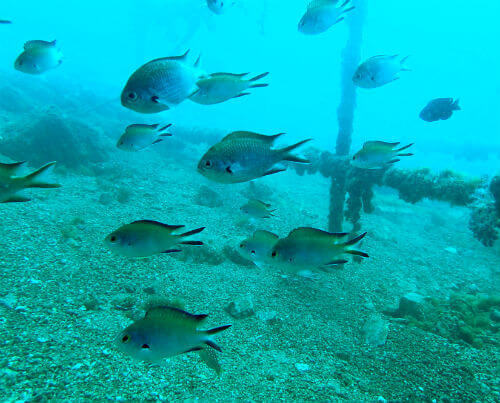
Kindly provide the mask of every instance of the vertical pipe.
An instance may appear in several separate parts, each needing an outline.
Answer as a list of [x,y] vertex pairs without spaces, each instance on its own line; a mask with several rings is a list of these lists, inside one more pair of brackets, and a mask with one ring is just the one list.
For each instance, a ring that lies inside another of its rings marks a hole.
[[[356,0],[352,2],[356,8],[346,17],[349,32],[347,42],[342,54],[341,79],[341,96],[340,103],[337,109],[338,126],[339,126],[336,144],[336,155],[341,156],[347,156],[350,151],[352,136],[355,107],[356,107],[356,88],[353,84],[352,79],[353,74],[360,62],[364,19],[365,19],[365,0]],[[346,194],[346,170],[339,170],[331,180],[330,193],[330,201],[329,220],[328,227],[330,231],[341,232],[342,226],[344,215],[344,205]],[[339,163],[340,168],[345,166]]]

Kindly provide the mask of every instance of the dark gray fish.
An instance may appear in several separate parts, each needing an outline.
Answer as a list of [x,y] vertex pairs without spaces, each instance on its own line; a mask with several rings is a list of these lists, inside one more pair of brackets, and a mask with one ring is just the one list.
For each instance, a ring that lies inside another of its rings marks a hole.
[[8,20],[0,20],[0,24],[11,24],[12,22]]
[[431,101],[426,105],[420,113],[420,118],[425,121],[432,122],[440,120],[448,120],[452,116],[453,112],[457,110],[461,110],[458,99],[454,100],[453,98],[438,98]]

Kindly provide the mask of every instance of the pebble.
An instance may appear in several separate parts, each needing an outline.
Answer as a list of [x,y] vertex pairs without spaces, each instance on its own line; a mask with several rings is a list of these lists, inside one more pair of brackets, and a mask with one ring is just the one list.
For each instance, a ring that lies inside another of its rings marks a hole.
[[457,254],[457,249],[453,247],[446,247],[444,250],[448,252],[453,254]]
[[310,370],[310,366],[308,364],[302,363],[295,363],[295,367],[299,373],[304,373],[309,371]]

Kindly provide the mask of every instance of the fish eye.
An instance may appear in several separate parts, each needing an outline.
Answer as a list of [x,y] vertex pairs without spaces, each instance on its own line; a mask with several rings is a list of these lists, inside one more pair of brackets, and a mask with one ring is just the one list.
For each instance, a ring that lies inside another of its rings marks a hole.
[[240,248],[244,248],[245,246],[244,242],[243,244],[242,242],[240,245]]
[[147,344],[143,344],[141,348],[144,349],[150,349],[150,346]]
[[18,64],[19,66],[23,65],[23,61],[19,61]]
[[227,173],[232,174],[233,173],[230,166],[227,166],[229,167],[225,167],[227,168],[225,169]]
[[111,243],[112,242],[116,242],[117,241],[117,237],[114,235],[113,234],[110,238]]
[[253,255],[255,255],[256,251],[255,253],[255,250],[252,250],[251,253]]
[[130,339],[131,338],[127,335],[124,335],[122,338],[122,342],[125,343],[127,343]]
[[274,251],[272,253],[272,257],[276,257],[277,253],[278,252]]
[[356,155],[355,157],[354,155],[352,159],[355,160],[356,159]]
[[290,263],[293,262],[293,258],[289,258],[289,261]]
[[212,165],[210,160],[208,160],[205,162],[205,166],[207,167],[211,167],[211,165]]
[[137,93],[133,92],[129,92],[128,94],[128,98],[133,101],[137,99],[138,95],[137,97]]

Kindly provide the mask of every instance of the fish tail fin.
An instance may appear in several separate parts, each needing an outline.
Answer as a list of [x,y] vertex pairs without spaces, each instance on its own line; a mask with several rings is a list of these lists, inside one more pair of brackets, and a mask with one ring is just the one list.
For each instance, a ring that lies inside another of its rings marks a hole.
[[[204,331],[205,335],[213,335],[223,331],[227,329],[233,325],[229,324],[228,324]],[[211,347],[220,352],[222,351],[221,347],[211,338],[207,337],[204,341],[204,343]]]
[[310,163],[309,159],[304,158],[291,154],[291,152],[300,146],[312,140],[313,139],[306,139],[290,146],[284,148],[279,151],[283,154],[283,160],[294,162],[303,163]]
[[[158,129],[158,132],[163,132],[172,126],[172,124],[170,123]],[[166,135],[170,135],[172,134],[168,134]]]
[[185,237],[200,233],[201,232],[205,229],[205,227],[201,227],[184,233],[178,236]]
[[367,258],[370,256],[366,253],[361,251],[353,250],[348,250],[344,252],[348,254],[364,257]]
[[367,233],[366,231],[358,236],[348,241],[343,244],[346,249],[344,252],[345,253],[357,256],[365,257],[366,258],[370,256],[367,253],[349,248],[359,243],[366,235]]
[[404,57],[403,57],[400,62],[401,66],[401,70],[404,71],[411,71],[411,70],[406,64],[407,61],[410,56],[408,55]]
[[[407,145],[400,148],[396,150],[395,151],[399,153],[399,152],[404,150],[412,146],[413,145],[415,144],[413,143],[411,143]],[[400,153],[399,155],[401,155]]]
[[352,246],[358,243],[359,242],[366,236],[367,232],[364,232],[358,236],[344,243],[344,246],[349,247],[347,246]]
[[260,74],[250,79],[249,81],[253,82],[261,79],[262,78],[263,78],[269,74],[269,72],[265,72],[265,73]]
[[57,188],[62,185],[55,183],[49,183],[45,176],[50,172],[52,168],[57,162],[50,162],[25,177],[26,183],[25,187],[34,188]]
[[222,368],[218,360],[215,350],[211,349],[203,348],[199,351],[199,355],[202,361],[210,368],[214,370],[217,374],[218,375],[220,375],[222,371]]
[[200,53],[197,58],[193,66],[196,68],[198,68],[200,64],[201,57],[201,53]]
[[257,83],[259,84],[254,84],[249,87],[250,88],[260,88],[269,86],[269,84],[265,83]]
[[415,154],[411,153],[400,153],[402,154],[397,154],[397,156],[412,156]]
[[455,110],[461,110],[461,108],[459,104],[459,99],[457,99],[453,102],[452,107],[452,109]]

